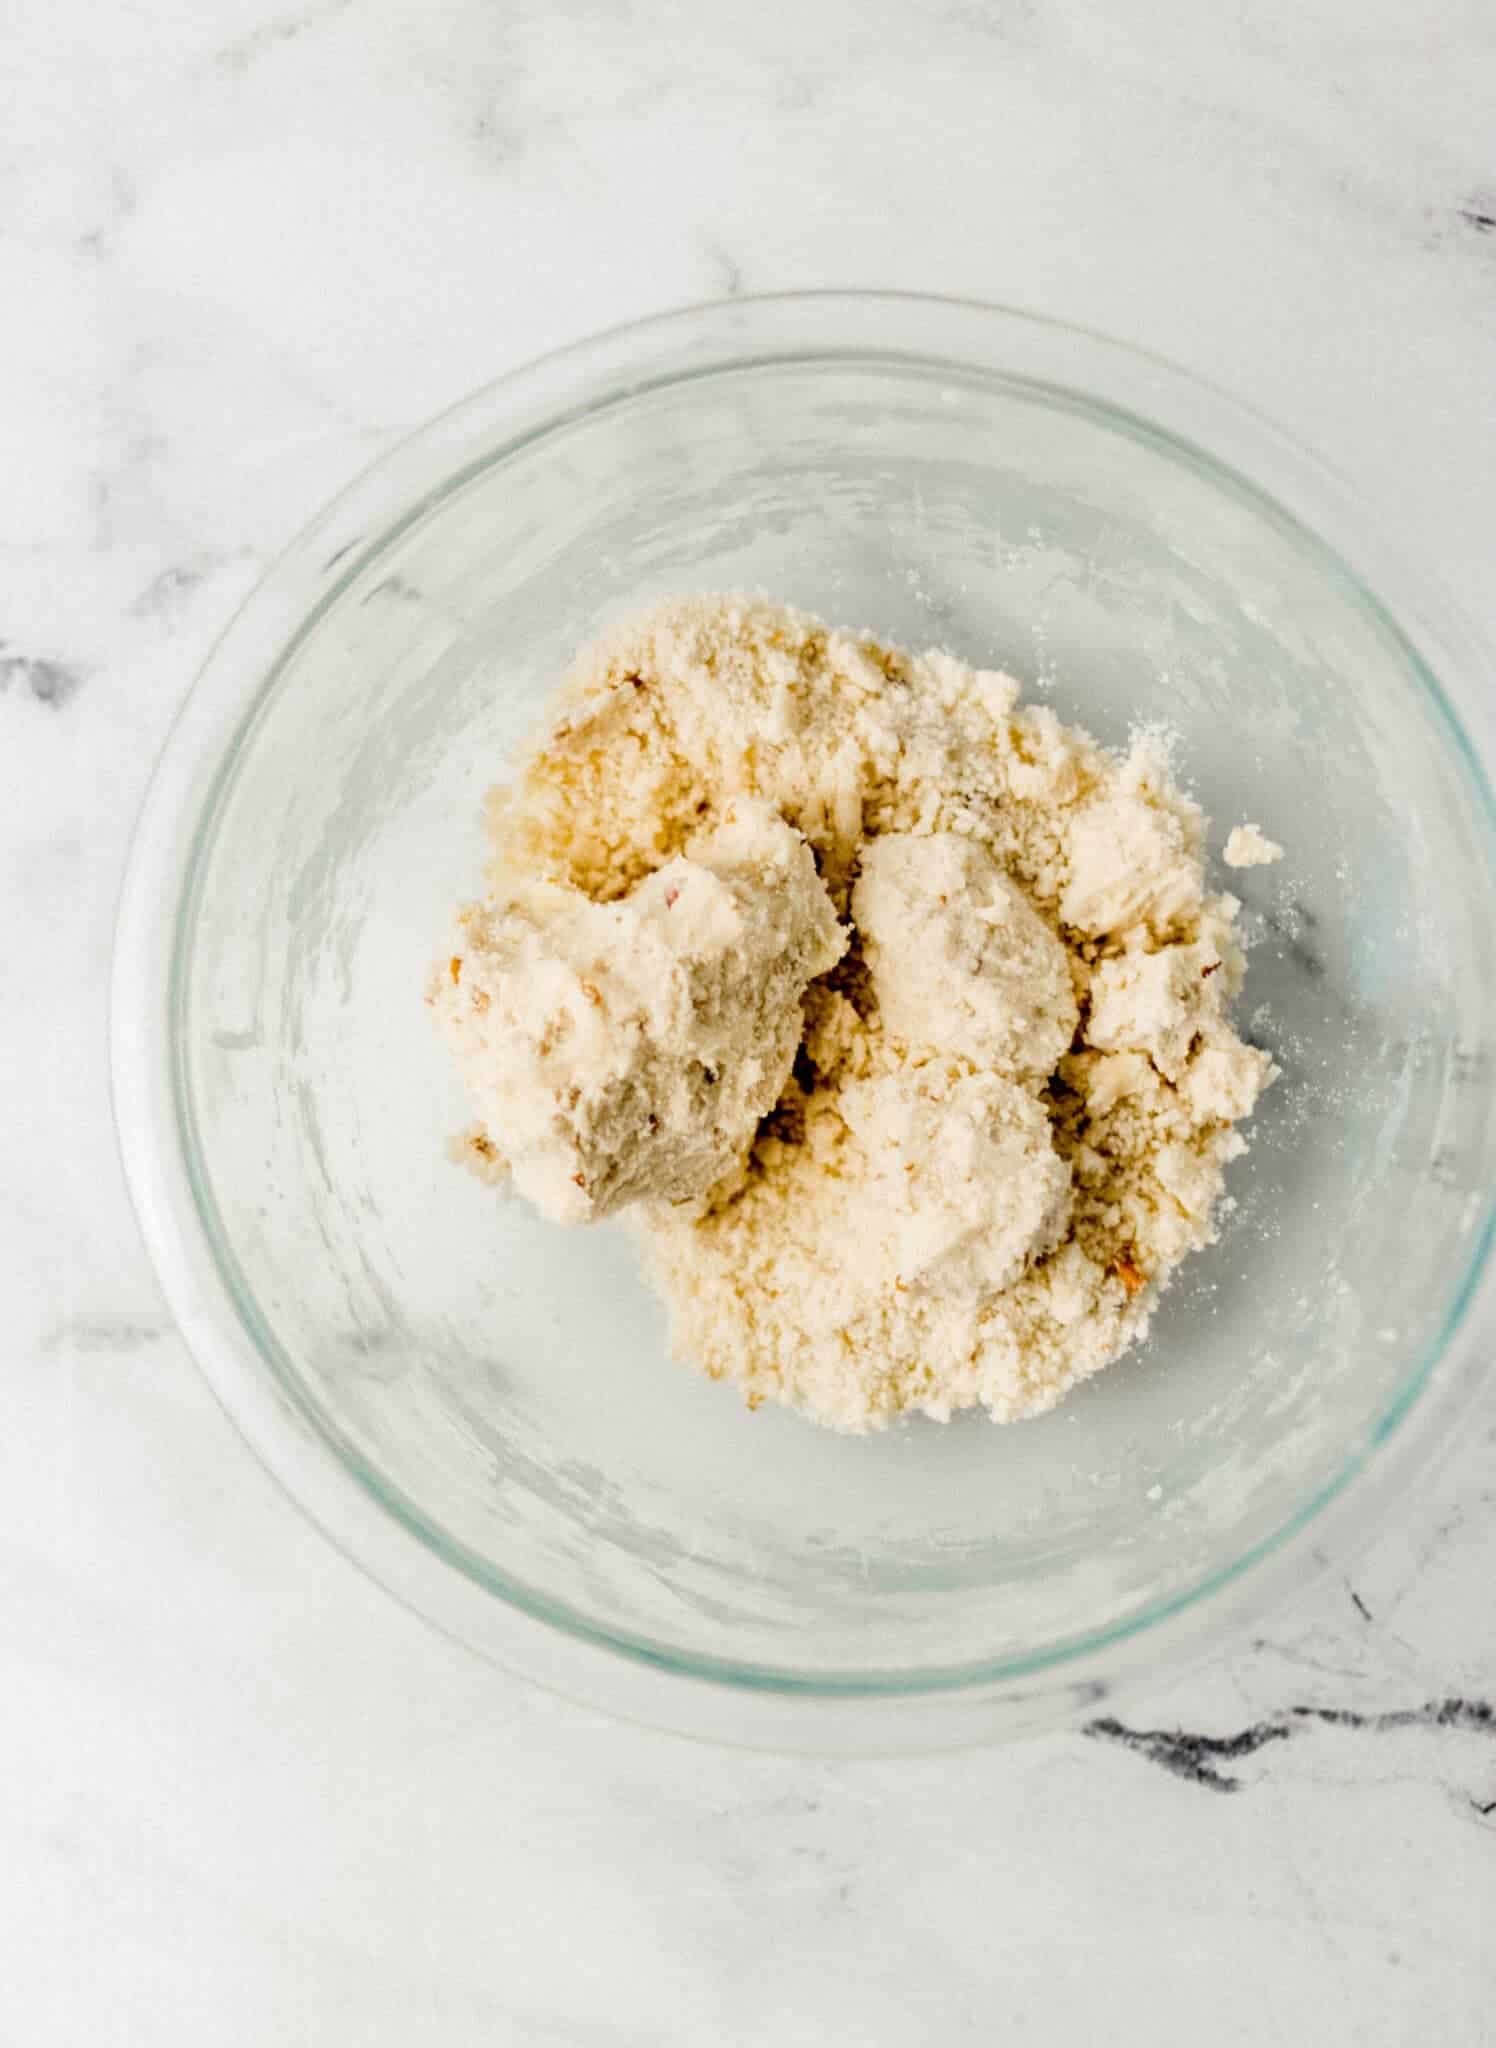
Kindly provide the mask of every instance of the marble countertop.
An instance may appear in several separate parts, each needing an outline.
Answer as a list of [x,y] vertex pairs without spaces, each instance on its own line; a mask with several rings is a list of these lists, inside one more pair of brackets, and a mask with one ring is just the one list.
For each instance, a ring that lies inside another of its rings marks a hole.
[[1247,10],[1216,0],[821,0],[817,6],[374,0],[18,0],[6,15],[7,108],[0,143],[0,884],[5,1114],[0,1176],[5,1422],[0,1434],[0,2039],[19,2047],[520,2044],[1139,2042],[1489,2043],[1496,2035],[1496,1393],[1350,1576],[1327,1576],[1232,1656],[1088,1731],[932,1762],[828,1764],[728,1754],[612,1725],[507,1681],[412,1620],[310,1533],[232,1434],[169,1325],[126,1204],[110,1126],[103,1038],[110,925],[127,839],[152,761],[207,645],[269,561],[328,494],[413,424],[517,360],[618,320],[703,296],[840,282],[964,292],[1055,312],[1152,345],[1232,386],[1329,454],[1496,627],[1496,15],[1483,0],[1275,0]]

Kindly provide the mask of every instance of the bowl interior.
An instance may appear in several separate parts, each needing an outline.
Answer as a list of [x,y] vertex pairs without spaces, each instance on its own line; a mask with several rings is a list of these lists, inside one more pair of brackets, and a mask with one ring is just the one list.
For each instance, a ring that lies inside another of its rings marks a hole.
[[[1457,1303],[1483,1206],[1480,1045],[1491,1000],[1486,822],[1468,760],[1408,645],[1336,560],[1263,497],[1192,449],[1105,406],[1018,377],[867,354],[721,365],[621,394],[517,442],[479,448],[443,491],[356,554],[267,681],[203,820],[181,913],[174,1010],[183,1139],[218,1256],[268,1368],[341,1459],[423,1540],[506,1599],[657,1660],[769,1682],[917,1687],[957,1672],[1026,1669],[1182,1601],[1305,1514],[1413,1398]],[[1178,732],[1180,766],[1217,828],[1252,819],[1289,849],[1283,865],[1232,879],[1254,941],[1243,1014],[1285,1071],[1259,1112],[1220,1244],[1186,1267],[1145,1346],[1041,1421],[999,1430],[980,1417],[843,1440],[698,1378],[666,1357],[663,1320],[616,1231],[559,1232],[454,1170],[441,1147],[467,1113],[420,996],[447,914],[481,869],[480,801],[578,645],[614,614],[670,591],[755,587],[850,625],[1002,666],[1108,742],[1150,722]]]

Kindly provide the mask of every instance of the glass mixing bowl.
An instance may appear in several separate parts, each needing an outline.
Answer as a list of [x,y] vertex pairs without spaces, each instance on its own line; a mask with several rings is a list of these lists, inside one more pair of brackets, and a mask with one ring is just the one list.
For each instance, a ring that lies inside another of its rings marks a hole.
[[[888,296],[818,295],[705,307],[603,336],[510,376],[438,420],[376,467],[298,541],[226,632],[175,729],[145,811],[124,897],[115,980],[114,1069],[122,1142],[145,1233],[182,1330],[247,1438],[317,1524],[413,1607],[514,1670],[625,1715],[732,1740],[836,1750],[938,1746],[1072,1716],[1207,1643],[1382,1512],[1473,1385],[1479,1362],[1460,1344],[1492,1233],[1493,816],[1472,733],[1489,715],[1490,671],[1455,612],[1377,545],[1355,503],[1256,416],[1161,362],[1076,330],[990,307]],[[578,645],[608,619],[661,593],[755,587],[847,625],[1001,666],[1110,743],[1146,720],[1178,731],[1180,766],[1218,828],[1250,818],[1289,849],[1282,866],[1234,878],[1254,940],[1243,1017],[1285,1070],[1257,1116],[1220,1245],[1188,1264],[1146,1344],[1042,1420],[1000,1430],[978,1416],[856,1440],[828,1434],[669,1362],[662,1316],[616,1229],[555,1230],[448,1164],[442,1141],[468,1114],[421,995],[449,911],[481,872],[480,801]]]

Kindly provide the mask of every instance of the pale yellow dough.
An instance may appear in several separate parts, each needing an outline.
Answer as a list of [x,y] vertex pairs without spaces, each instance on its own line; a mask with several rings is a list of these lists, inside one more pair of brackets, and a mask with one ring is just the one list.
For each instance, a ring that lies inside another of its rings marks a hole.
[[1228,866],[1238,869],[1275,863],[1283,857],[1283,847],[1265,836],[1255,823],[1247,823],[1234,828],[1226,841],[1223,858]]
[[461,1142],[478,1162],[508,1171],[520,1193],[556,1222],[588,1221],[637,1200],[679,1201],[703,1194],[740,1159],[786,1084],[802,1034],[801,999],[810,981],[836,964],[847,941],[804,839],[764,804],[745,798],[618,902],[598,903],[565,882],[516,875],[512,889],[462,913],[449,959],[434,972],[431,993],[441,1029],[457,1055],[482,1124]]
[[1243,973],[1233,898],[1206,889],[1203,817],[1173,782],[1162,745],[1146,737],[1118,758],[1041,707],[1022,707],[1012,679],[938,654],[910,655],[757,599],[694,597],[624,622],[580,655],[550,723],[490,810],[494,852],[488,897],[465,911],[428,990],[481,1120],[460,1144],[470,1161],[562,1222],[626,1210],[668,1308],[678,1354],[711,1374],[847,1431],[982,1404],[999,1421],[1041,1413],[1137,1339],[1178,1261],[1213,1238],[1225,1164],[1245,1148],[1236,1130],[1275,1070],[1229,1021]]
[[1074,1035],[1079,1015],[1066,948],[1019,887],[976,840],[957,833],[889,834],[867,842],[850,904],[883,1030],[912,1047],[960,1055],[979,1069],[1043,1078],[1049,1076]]

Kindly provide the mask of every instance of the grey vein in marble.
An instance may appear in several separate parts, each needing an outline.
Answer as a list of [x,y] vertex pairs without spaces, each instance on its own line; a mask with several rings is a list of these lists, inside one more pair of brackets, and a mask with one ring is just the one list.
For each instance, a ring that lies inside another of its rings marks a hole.
[[[1145,1757],[1176,1777],[1217,1792],[1230,1793],[1241,1790],[1246,1781],[1220,1767],[1246,1758],[1271,1744],[1287,1741],[1311,1724],[1370,1733],[1385,1733],[1413,1728],[1453,1730],[1496,1736],[1496,1706],[1483,1699],[1448,1698],[1430,1701],[1413,1708],[1370,1712],[1313,1705],[1292,1706],[1280,1717],[1258,1722],[1225,1737],[1174,1729],[1141,1729],[1129,1727],[1114,1717],[1102,1717],[1087,1724],[1084,1733],[1094,1740],[1115,1743]],[[1484,1814],[1492,1809],[1479,1804],[1476,1809]]]
[[44,1352],[68,1351],[78,1354],[117,1354],[135,1351],[161,1342],[173,1334],[173,1325],[165,1320],[99,1317],[90,1318],[80,1317],[62,1323],[41,1340]]
[[51,658],[7,653],[4,642],[0,640],[0,692],[8,691],[12,686],[25,691],[36,701],[54,710],[61,710],[82,686],[85,677],[79,670]]
[[156,574],[131,603],[130,614],[136,618],[153,619],[171,611],[206,582],[221,564],[221,558],[209,554],[171,564]]

